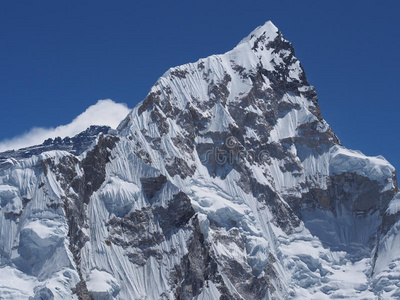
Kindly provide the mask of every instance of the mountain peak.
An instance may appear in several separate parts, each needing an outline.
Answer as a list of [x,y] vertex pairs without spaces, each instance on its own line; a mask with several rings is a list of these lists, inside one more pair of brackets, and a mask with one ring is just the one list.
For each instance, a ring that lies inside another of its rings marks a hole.
[[268,21],[263,25],[259,26],[252,31],[249,35],[240,41],[238,45],[251,41],[254,41],[264,36],[266,39],[271,40],[275,39],[275,38],[278,34],[279,29],[271,22],[273,21]]
[[343,298],[356,299],[399,298],[400,195],[394,168],[382,157],[369,157],[343,147],[321,115],[316,92],[309,83],[291,45],[270,21],[256,29],[233,50],[170,69],[155,84],[148,95],[111,134],[98,134],[108,129],[91,128],[79,138],[48,140],[41,146],[0,155],[0,298],[48,299],[76,297],[80,299],[241,299],[324,299]]

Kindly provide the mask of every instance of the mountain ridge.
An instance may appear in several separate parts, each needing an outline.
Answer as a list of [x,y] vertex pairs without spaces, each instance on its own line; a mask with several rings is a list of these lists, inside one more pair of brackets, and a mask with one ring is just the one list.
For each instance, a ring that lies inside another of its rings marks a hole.
[[[147,96],[120,124],[114,134],[99,133],[82,155],[56,150],[48,151],[29,157],[10,160],[7,166],[0,169],[1,225],[0,238],[4,243],[0,250],[1,263],[0,296],[18,299],[47,299],[71,297],[82,299],[274,299],[385,298],[400,295],[397,277],[399,271],[397,246],[400,211],[396,170],[382,157],[368,157],[359,152],[344,148],[321,114],[315,89],[309,83],[291,45],[270,21],[253,31],[231,51],[170,69],[160,77]],[[15,279],[15,283],[6,281],[7,276]]]

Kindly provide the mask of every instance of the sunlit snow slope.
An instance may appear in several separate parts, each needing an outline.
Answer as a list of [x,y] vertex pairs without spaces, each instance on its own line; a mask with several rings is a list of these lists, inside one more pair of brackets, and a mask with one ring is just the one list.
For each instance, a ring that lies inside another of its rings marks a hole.
[[368,157],[359,152],[344,148],[329,126],[322,118],[315,90],[309,83],[291,45],[270,21],[253,31],[231,51],[168,70],[151,89],[148,95],[121,123],[116,132],[104,129],[83,153],[65,142],[0,155],[0,299],[335,299],[388,299],[400,297],[400,198],[394,168],[382,157]]

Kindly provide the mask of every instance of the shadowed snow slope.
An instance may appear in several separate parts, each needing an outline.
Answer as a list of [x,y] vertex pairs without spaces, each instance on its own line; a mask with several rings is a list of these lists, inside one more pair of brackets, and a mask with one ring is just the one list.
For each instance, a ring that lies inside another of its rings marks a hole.
[[67,148],[55,145],[52,150],[26,157],[17,153],[0,156],[0,259],[0,297],[8,299],[72,298],[87,299],[244,299],[384,299],[400,297],[399,206],[398,188],[394,169],[383,157],[368,157],[359,152],[345,149],[321,115],[315,90],[309,83],[291,45],[270,21],[254,30],[231,51],[168,70],[151,89],[147,97],[121,122],[116,131],[101,132],[86,151],[78,154]]

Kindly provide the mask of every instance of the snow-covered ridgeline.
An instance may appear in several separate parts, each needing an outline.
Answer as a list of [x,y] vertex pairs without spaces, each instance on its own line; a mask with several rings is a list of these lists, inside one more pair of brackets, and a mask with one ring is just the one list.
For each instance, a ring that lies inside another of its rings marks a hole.
[[394,168],[381,157],[368,157],[359,152],[344,148],[320,114],[315,90],[308,82],[290,44],[270,21],[254,30],[231,51],[168,70],[151,89],[148,96],[121,122],[116,135],[100,135],[90,147],[78,157],[66,151],[50,151],[24,159],[6,158],[0,167],[0,258],[0,297],[25,300],[29,297],[68,298],[123,299],[215,299],[222,295],[230,299],[327,299],[332,298],[369,299],[396,297],[400,292],[397,279],[398,267],[398,199]]

